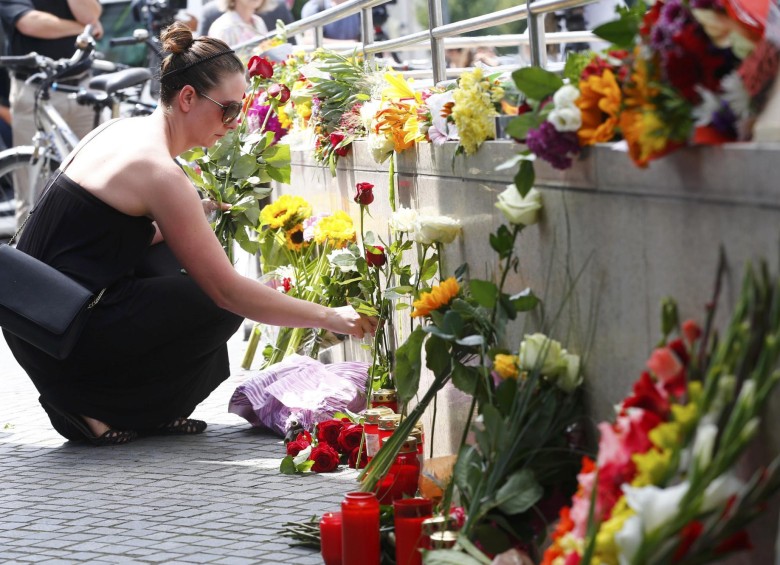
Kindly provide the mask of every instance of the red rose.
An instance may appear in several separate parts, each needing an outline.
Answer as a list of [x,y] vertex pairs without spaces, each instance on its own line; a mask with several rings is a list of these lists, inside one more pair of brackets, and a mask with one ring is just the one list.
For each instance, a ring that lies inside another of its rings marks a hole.
[[317,426],[317,438],[318,442],[328,444],[336,448],[338,447],[338,440],[341,430],[344,425],[341,420],[327,420],[329,421],[320,422]]
[[284,104],[289,100],[290,96],[290,90],[286,85],[278,83],[274,83],[267,89],[267,93],[270,98],[278,98],[280,103]]
[[337,147],[345,138],[344,134],[338,132],[334,132],[330,134],[330,142],[334,149],[334,152],[339,156],[346,156],[349,150],[349,144],[342,147]]
[[249,77],[260,76],[267,79],[273,77],[273,64],[268,59],[257,56],[252,56],[247,65]]
[[310,459],[315,462],[311,470],[317,473],[330,472],[336,469],[339,463],[339,454],[331,446],[326,443],[321,443],[311,451]]
[[350,454],[348,460],[348,465],[350,468],[365,468],[368,462],[366,449],[364,444],[362,452],[360,456],[360,466],[356,467],[357,463],[357,458],[359,450],[359,447],[354,448]]
[[373,246],[366,249],[366,260],[369,266],[376,267],[380,267],[385,265],[387,259],[382,246]]
[[357,183],[356,187],[357,191],[355,196],[354,201],[362,206],[366,206],[372,203],[374,199],[373,190],[374,185],[370,183],[366,182],[360,182],[362,183]]
[[300,433],[297,439],[288,443],[286,447],[287,455],[295,457],[302,451],[307,448],[310,444]]
[[363,433],[363,426],[359,424],[351,424],[343,427],[338,437],[338,447],[341,452],[349,454],[360,445]]

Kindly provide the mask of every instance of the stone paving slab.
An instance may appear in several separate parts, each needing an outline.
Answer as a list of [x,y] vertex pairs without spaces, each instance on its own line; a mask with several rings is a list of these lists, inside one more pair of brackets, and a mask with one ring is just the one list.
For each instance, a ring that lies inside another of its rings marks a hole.
[[328,509],[337,509],[344,493],[355,488],[355,471],[347,470],[325,475],[287,476],[277,473],[284,450],[281,438],[269,432],[251,428],[243,419],[226,411],[232,391],[248,377],[239,366],[245,348],[242,329],[229,343],[234,368],[231,377],[197,408],[193,416],[208,421],[209,429],[201,436],[144,438],[123,446],[97,448],[65,440],[53,430],[37,400],[38,393],[14,359],[0,335],[0,563],[188,564],[197,563],[236,565],[267,563],[306,565],[322,563],[317,551],[290,546],[278,533],[285,520],[303,521]]

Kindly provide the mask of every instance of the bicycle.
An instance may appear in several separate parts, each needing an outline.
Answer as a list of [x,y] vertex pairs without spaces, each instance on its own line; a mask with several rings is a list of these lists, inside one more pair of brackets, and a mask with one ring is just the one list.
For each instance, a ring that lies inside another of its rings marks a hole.
[[[50,102],[50,90],[71,93],[79,104],[91,106],[95,113],[95,127],[99,124],[105,109],[111,109],[111,117],[118,117],[123,106],[130,105],[129,115],[147,115],[156,107],[140,100],[141,89],[151,79],[151,72],[145,68],[125,68],[117,71],[118,66],[96,58],[95,41],[91,34],[91,25],[76,40],[76,51],[70,59],[55,60],[33,53],[22,56],[0,56],[0,65],[12,71],[34,72],[26,81],[37,86],[34,107],[34,114],[37,132],[30,145],[14,147],[0,152],[0,237],[13,235],[15,227],[14,187],[23,182],[29,183],[31,201],[35,202],[50,175],[58,168],[63,158],[75,148],[80,140]],[[60,84],[56,81],[91,69],[110,71],[90,78],[87,89]]]

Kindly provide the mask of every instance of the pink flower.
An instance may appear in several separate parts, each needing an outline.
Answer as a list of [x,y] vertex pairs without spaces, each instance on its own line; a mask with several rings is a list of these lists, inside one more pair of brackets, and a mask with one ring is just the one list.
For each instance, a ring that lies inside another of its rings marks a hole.
[[670,347],[662,347],[654,350],[647,362],[646,365],[655,376],[662,381],[668,381],[678,377],[684,368],[682,363],[678,357]]

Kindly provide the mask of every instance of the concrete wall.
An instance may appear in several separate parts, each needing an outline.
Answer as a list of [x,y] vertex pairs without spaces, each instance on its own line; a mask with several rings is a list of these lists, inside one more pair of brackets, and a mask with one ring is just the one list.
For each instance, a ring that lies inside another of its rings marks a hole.
[[[546,301],[545,319],[522,319],[513,326],[514,345],[525,332],[544,327],[568,348],[585,356],[585,385],[590,412],[595,422],[612,417],[612,406],[626,396],[660,335],[660,299],[670,295],[679,302],[681,317],[703,320],[705,306],[711,299],[720,247],[724,248],[729,267],[719,304],[718,324],[722,329],[737,296],[745,262],[764,257],[775,270],[780,249],[780,185],[777,181],[780,146],[738,144],[716,148],[686,149],[652,164],[645,171],[635,167],[626,155],[606,146],[591,148],[569,171],[559,172],[537,161],[537,188],[543,192],[544,220],[523,232],[518,245],[520,270],[508,279],[509,292],[530,287]],[[396,173],[398,199],[405,206],[461,219],[464,234],[445,249],[445,272],[450,273],[462,262],[468,262],[474,276],[483,277],[496,270],[495,256],[487,238],[504,220],[494,205],[498,193],[510,182],[514,172],[494,170],[519,149],[513,142],[488,142],[474,158],[453,157],[455,145],[421,145],[398,156]],[[294,153],[293,185],[277,190],[307,196],[317,211],[345,209],[357,219],[358,207],[352,202],[355,182],[373,182],[376,197],[367,226],[386,236],[389,207],[386,196],[388,165],[376,165],[360,141],[348,157],[341,159],[335,179],[306,154]],[[469,401],[454,388],[440,394],[435,434],[436,454],[452,453],[457,446]],[[750,455],[749,467],[780,452],[780,437],[775,430],[780,400],[775,400],[764,428],[760,449]],[[768,520],[763,520],[759,551],[744,563],[769,563],[776,524],[776,507]],[[580,276],[568,301],[563,299]],[[345,355],[361,355],[355,347]],[[553,322],[562,303],[561,315]],[[430,414],[425,427],[430,430]]]

